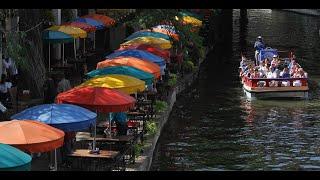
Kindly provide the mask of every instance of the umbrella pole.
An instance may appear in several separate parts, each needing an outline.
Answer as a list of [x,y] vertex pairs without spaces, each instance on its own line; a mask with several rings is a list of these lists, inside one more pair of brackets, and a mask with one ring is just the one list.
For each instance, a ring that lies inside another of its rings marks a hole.
[[96,35],[94,31],[94,39],[93,37],[94,41],[94,47],[93,47],[95,51],[96,44],[95,39],[95,35]]
[[76,60],[76,41],[74,37],[74,56]]
[[[94,128],[94,133],[93,144],[93,148],[91,149],[95,150],[96,148],[96,126],[97,120],[96,120]],[[96,114],[98,114],[97,111],[96,109]]]
[[109,113],[109,125],[110,131],[109,136],[112,137],[112,134],[111,136],[112,132],[112,126],[111,117],[111,113]]
[[50,42],[49,44],[49,56],[48,69],[49,67],[48,71],[50,72],[50,61],[51,63],[50,58]]
[[55,167],[54,171],[57,171],[58,170],[57,163],[57,150],[55,148],[54,152],[55,156],[54,154],[55,158],[54,156],[55,160],[55,166],[53,167]]
[[85,53],[85,38],[84,38],[83,51],[84,55]]
[[62,44],[63,46],[63,52],[62,50],[63,56],[62,54],[63,58],[63,61],[62,61],[64,65],[65,60],[64,62],[65,58],[63,57],[65,56],[64,53],[64,43]]

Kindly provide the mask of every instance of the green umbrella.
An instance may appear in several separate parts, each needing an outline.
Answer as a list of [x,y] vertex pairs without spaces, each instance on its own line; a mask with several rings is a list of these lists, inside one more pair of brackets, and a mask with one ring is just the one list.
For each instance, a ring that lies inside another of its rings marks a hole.
[[119,74],[131,76],[144,81],[146,85],[151,85],[153,82],[154,78],[153,74],[151,74],[149,73],[133,67],[127,66],[111,66],[113,67],[109,67],[101,69],[97,69],[87,73],[87,76],[92,77],[102,75]]

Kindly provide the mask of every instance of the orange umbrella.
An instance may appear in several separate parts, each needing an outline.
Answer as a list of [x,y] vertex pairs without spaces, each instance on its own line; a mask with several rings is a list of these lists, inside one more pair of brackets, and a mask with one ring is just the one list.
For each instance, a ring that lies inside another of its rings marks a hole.
[[58,148],[62,146],[64,142],[64,132],[60,130],[40,122],[31,120],[13,120],[11,121],[6,121],[0,122],[0,143],[11,145],[16,147],[19,149],[33,153],[40,152],[47,152]]
[[82,18],[90,18],[100,22],[104,24],[106,27],[114,25],[117,22],[114,19],[104,15],[98,14],[92,14],[88,15],[82,16]]
[[105,60],[98,63],[97,65],[97,69],[99,69],[112,66],[130,66],[141,70],[152,74],[157,78],[160,78],[160,67],[156,64],[149,61],[148,61],[133,57],[124,57],[120,56],[115,58]]

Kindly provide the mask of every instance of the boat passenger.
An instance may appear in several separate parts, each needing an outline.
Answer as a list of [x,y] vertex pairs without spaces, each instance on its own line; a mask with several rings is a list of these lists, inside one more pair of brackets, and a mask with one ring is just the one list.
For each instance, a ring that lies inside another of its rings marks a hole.
[[261,36],[258,36],[256,41],[254,45],[255,51],[256,49],[255,53],[255,57],[256,61],[258,61],[258,57],[260,50],[261,50],[265,49],[265,45]]
[[290,76],[289,69],[286,67],[285,66],[283,70],[280,74],[280,77],[283,78],[290,78]]

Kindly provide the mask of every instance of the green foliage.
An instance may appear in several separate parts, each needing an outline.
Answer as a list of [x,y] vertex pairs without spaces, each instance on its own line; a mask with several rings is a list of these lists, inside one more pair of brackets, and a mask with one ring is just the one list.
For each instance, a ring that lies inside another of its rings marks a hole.
[[72,10],[70,9],[61,9],[61,16],[64,21],[67,22],[72,20]]
[[170,73],[169,77],[170,77],[168,81],[168,86],[173,87],[177,84],[177,75],[172,73]]
[[163,112],[166,108],[167,110],[168,105],[165,101],[156,100],[155,103],[155,108],[156,112]]
[[150,121],[147,121],[146,124],[146,130],[148,134],[154,135],[156,133],[157,129],[157,125],[154,120]]
[[43,9],[41,12],[40,16],[42,17],[40,19],[45,22],[54,22],[54,17],[51,9]]
[[22,32],[12,32],[12,31],[8,33],[7,41],[6,56],[11,57],[15,60],[17,67],[22,69],[25,70],[29,70],[30,68],[27,57],[28,57],[28,48],[25,46],[29,45],[22,41],[24,40],[26,36],[26,33]]
[[139,157],[143,151],[143,145],[139,143],[138,143],[134,145],[135,157]]
[[190,73],[188,72],[193,72],[195,68],[194,63],[192,61],[188,60],[187,60],[183,62],[182,67],[184,71]]

